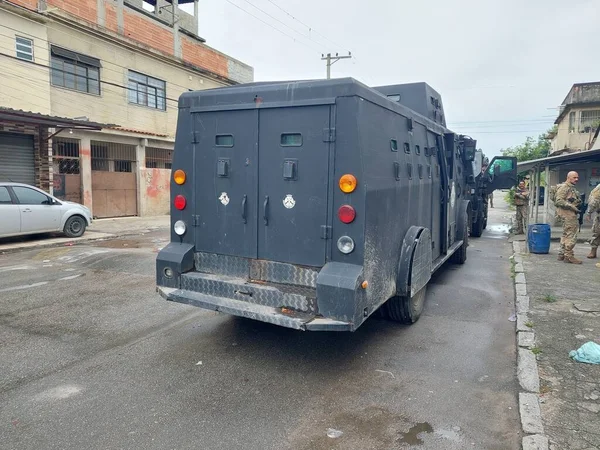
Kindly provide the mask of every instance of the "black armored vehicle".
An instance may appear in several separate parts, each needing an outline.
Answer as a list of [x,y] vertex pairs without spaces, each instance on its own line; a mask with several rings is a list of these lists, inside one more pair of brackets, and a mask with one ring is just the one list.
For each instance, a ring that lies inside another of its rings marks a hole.
[[[447,130],[440,95],[425,83],[370,88],[352,79],[331,80],[257,83],[186,93],[180,97],[171,189],[171,242],[157,255],[157,290],[165,299],[301,330],[355,331],[375,310],[396,321],[413,324],[422,312],[426,289],[432,274],[448,261],[461,264],[466,261],[471,219],[471,181],[476,141]],[[495,189],[510,187],[516,172],[516,158],[501,157],[491,185]]]

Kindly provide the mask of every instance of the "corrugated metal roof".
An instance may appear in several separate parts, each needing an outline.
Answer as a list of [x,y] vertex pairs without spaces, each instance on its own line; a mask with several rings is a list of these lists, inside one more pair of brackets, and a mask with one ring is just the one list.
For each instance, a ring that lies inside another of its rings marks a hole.
[[0,107],[0,120],[8,120],[45,126],[55,128],[62,128],[85,129],[99,130],[116,126],[113,124],[106,124],[94,122],[87,120],[82,120],[49,115],[28,111],[12,109],[13,108]]
[[521,162],[517,164],[517,168],[518,172],[522,172],[531,170],[535,167],[543,168],[547,166],[547,165],[551,167],[556,166],[573,163],[589,161],[596,161],[600,160],[600,148],[590,150],[572,153],[571,153],[528,161]]

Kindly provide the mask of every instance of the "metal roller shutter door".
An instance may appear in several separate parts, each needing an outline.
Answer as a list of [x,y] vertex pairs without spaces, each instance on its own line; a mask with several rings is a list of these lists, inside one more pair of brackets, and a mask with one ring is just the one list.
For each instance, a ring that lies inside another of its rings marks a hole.
[[0,181],[8,181],[17,182],[35,185],[35,167],[34,144],[33,136],[28,135],[0,133]]

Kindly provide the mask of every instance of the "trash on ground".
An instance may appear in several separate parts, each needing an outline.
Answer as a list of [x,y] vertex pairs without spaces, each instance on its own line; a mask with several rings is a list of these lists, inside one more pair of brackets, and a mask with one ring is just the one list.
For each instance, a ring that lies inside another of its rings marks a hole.
[[600,364],[600,345],[594,342],[590,341],[581,346],[578,350],[574,350],[569,353],[569,356],[573,359],[579,362],[594,364]]
[[376,369],[374,370],[381,373],[385,373],[388,374],[393,378],[395,379],[395,377],[393,373],[392,372],[383,370]]
[[196,363],[197,367],[199,365],[202,365],[202,361],[198,361],[200,362]]
[[328,428],[327,431],[327,436],[331,438],[337,438],[341,437],[343,433],[342,431],[330,428]]
[[509,321],[514,322],[518,319],[517,318],[516,314],[511,315],[508,319]]

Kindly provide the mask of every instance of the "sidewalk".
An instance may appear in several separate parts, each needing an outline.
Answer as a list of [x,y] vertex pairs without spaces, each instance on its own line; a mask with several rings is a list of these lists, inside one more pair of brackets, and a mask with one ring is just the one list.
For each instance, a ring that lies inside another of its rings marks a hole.
[[86,242],[113,238],[123,236],[127,236],[138,235],[158,230],[167,230],[170,225],[170,218],[167,214],[166,216],[142,217],[135,217],[104,219],[97,219],[92,222],[92,226],[88,228],[82,237],[78,238],[68,238],[58,234],[46,234],[0,239],[0,254],[10,253],[16,251],[37,248],[43,248],[67,245],[74,245]]
[[524,346],[531,348],[536,355],[539,377],[539,394],[544,433],[550,440],[550,449],[592,450],[600,448],[600,366],[576,362],[569,357],[569,351],[575,350],[588,341],[600,342],[600,269],[595,266],[596,260],[589,260],[585,257],[591,247],[587,244],[577,244],[574,255],[583,261],[582,265],[565,264],[556,260],[558,243],[553,242],[549,254],[527,254],[524,243],[520,243],[522,267],[525,276],[522,280],[527,293],[517,299],[528,299],[529,311],[520,325],[534,332],[535,342]]

